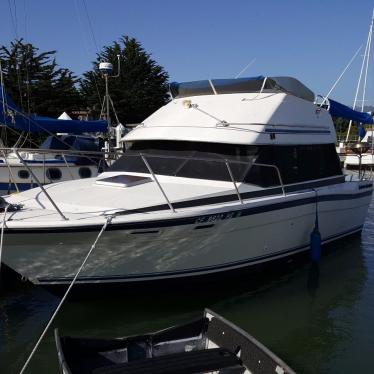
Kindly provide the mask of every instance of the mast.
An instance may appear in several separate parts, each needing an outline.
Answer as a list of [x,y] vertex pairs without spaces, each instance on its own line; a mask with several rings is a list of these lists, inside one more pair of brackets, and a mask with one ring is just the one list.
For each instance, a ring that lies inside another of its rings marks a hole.
[[[371,42],[374,20],[374,8],[373,10],[372,17],[370,25],[369,30],[364,56],[362,63],[358,82],[357,86],[354,100],[353,105],[353,110],[355,110],[357,102],[358,95],[361,84],[362,76],[364,69],[365,65],[366,65],[363,91],[361,111],[363,111],[364,107],[366,91],[367,78],[368,70],[368,65],[370,57],[371,49]],[[346,139],[346,143],[348,143],[349,136],[352,124],[352,120],[350,120],[347,133]]]

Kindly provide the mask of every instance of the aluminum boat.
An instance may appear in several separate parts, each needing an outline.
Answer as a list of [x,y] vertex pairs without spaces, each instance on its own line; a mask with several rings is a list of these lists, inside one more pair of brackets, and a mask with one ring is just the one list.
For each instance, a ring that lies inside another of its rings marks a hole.
[[203,317],[187,323],[144,335],[104,339],[61,336],[55,329],[55,338],[60,366],[62,374],[113,374],[117,373],[178,374],[196,373],[249,374],[275,373],[280,374],[295,374],[291,368],[252,336],[214,312],[207,309],[204,313]]

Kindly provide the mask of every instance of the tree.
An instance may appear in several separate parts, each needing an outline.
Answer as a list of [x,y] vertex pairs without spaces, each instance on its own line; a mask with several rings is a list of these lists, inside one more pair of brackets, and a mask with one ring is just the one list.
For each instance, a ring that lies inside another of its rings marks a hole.
[[55,57],[56,51],[50,51],[39,53],[39,49],[29,43],[24,42],[23,39],[12,41],[9,47],[5,46],[0,46],[0,58],[3,71],[5,90],[25,113],[56,117],[64,111],[70,111],[76,109],[80,109],[82,102],[79,91],[76,86],[78,81],[71,71],[67,69],[58,67]]
[[109,79],[110,94],[120,121],[124,124],[129,123],[139,123],[156,110],[167,102],[168,98],[168,89],[167,85],[168,75],[163,68],[156,63],[136,39],[123,36],[119,41],[103,48],[93,63],[93,69],[85,73],[81,83],[81,93],[86,99],[87,106],[97,115],[100,113],[101,106],[105,90],[105,82],[98,69],[98,64],[103,61],[113,63],[115,73],[118,69],[117,58],[118,54],[120,57],[120,76],[117,78]]

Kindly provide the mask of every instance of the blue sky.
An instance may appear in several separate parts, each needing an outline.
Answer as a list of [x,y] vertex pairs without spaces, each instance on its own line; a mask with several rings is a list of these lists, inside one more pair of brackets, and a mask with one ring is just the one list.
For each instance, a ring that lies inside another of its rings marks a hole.
[[[374,1],[364,0],[357,1],[317,0],[264,0],[260,1],[240,0],[223,1],[219,0],[181,1],[157,0],[86,0],[87,7],[98,49],[125,34],[137,38],[156,61],[168,71],[171,81],[197,80],[207,78],[233,77],[255,57],[255,62],[244,75],[290,75],[298,78],[317,93],[326,94],[359,46],[363,45],[362,51],[331,96],[347,104],[352,104],[366,40]],[[0,12],[2,19],[0,26],[0,43],[7,45],[17,35],[10,16],[10,8],[17,13],[17,34],[32,42],[43,51],[54,49],[58,50],[57,61],[61,66],[70,68],[78,75],[90,68],[90,63],[95,57],[96,50],[84,8],[84,0],[0,0]],[[367,95],[370,104],[374,104],[373,67],[369,67]]]

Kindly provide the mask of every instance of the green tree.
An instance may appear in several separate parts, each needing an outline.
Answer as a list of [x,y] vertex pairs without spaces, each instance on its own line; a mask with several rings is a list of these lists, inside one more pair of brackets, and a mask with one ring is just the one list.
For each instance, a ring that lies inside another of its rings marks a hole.
[[119,41],[103,48],[93,63],[93,69],[85,73],[84,77],[81,81],[81,94],[85,97],[87,105],[95,115],[99,115],[104,94],[105,94],[105,82],[98,69],[98,64],[103,61],[113,63],[115,73],[118,69],[117,56],[120,55],[120,76],[117,78],[109,78],[109,87],[110,94],[120,121],[124,124],[129,123],[139,123],[156,110],[167,102],[168,98],[168,89],[167,85],[168,75],[163,68],[156,63],[136,39],[123,36]]
[[76,86],[78,81],[71,71],[65,68],[61,68],[57,65],[55,57],[56,51],[48,51],[40,53],[38,48],[29,43],[24,42],[23,39],[12,41],[9,47],[3,45],[0,48],[0,56],[4,79],[4,83],[6,91],[26,114],[27,113],[56,117],[64,111],[70,112],[81,108],[82,102],[80,94]]

